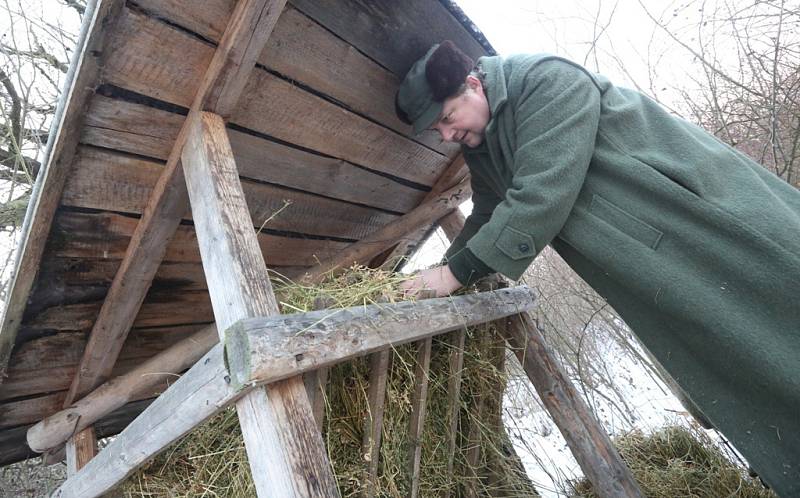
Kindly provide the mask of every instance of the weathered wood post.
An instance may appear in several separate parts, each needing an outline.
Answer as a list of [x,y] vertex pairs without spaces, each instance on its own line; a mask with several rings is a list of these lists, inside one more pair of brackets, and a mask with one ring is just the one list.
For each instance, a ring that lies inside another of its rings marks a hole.
[[[218,330],[223,331],[238,320],[249,317],[275,315],[279,311],[245,200],[223,119],[216,114],[202,113],[189,133],[182,159],[200,250]],[[339,495],[321,435],[316,424],[302,378],[297,376],[276,384],[252,391],[236,402],[237,409],[254,481],[259,496],[281,497],[332,496]]]

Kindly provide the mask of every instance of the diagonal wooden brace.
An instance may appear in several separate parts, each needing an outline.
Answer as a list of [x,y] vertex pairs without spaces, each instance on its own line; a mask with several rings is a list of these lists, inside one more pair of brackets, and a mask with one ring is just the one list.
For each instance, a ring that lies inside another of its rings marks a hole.
[[[245,379],[241,388],[234,386],[223,359],[223,344],[217,344],[158,398],[135,420],[79,472],[67,480],[53,495],[58,498],[99,496],[113,488],[148,460],[232,402],[259,389],[252,385],[278,381],[374,351],[421,339],[471,324],[500,318],[533,308],[533,298],[526,286],[471,295],[412,302],[354,307],[340,310],[327,310],[295,315],[250,318],[239,322],[228,332],[230,356],[239,355],[227,363],[238,364],[239,378]],[[244,366],[246,356],[251,367]],[[274,335],[266,331],[282,331]]]

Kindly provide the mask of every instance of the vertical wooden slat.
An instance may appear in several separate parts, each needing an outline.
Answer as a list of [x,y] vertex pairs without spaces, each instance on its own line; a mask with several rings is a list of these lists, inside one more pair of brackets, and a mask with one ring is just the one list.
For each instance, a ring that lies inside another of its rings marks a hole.
[[385,405],[386,387],[391,353],[389,349],[370,355],[370,368],[368,394],[368,411],[364,423],[364,432],[362,444],[362,453],[367,460],[365,497],[370,498],[375,496],[377,484],[377,478]]
[[449,431],[447,435],[448,442],[447,463],[447,477],[450,482],[453,477],[453,472],[457,440],[461,403],[460,390],[461,390],[465,342],[466,334],[465,330],[458,330],[453,332],[450,340],[451,348],[449,362],[449,367],[450,375],[448,379],[448,399]]
[[67,472],[69,476],[74,475],[90,461],[97,453],[97,443],[96,434],[93,426],[89,426],[76,434],[67,441],[66,448]]
[[321,431],[324,423],[325,409],[325,393],[329,375],[329,368],[320,368],[320,369],[304,374],[303,379],[306,390],[312,409],[313,416],[316,422],[317,428]]
[[[238,320],[248,317],[280,314],[245,200],[223,119],[213,113],[203,113],[189,132],[182,159],[201,256],[218,329],[221,333]],[[264,497],[339,496],[321,436],[317,427],[301,376],[296,377],[252,390],[236,403],[254,482],[258,495]]]
[[[465,453],[466,471],[471,479],[465,491],[468,497],[474,497],[479,495],[479,490],[482,486],[480,474],[477,470],[481,463],[481,454],[482,434],[485,429],[486,407],[487,394],[478,390],[477,394],[473,396],[473,405],[470,409],[469,424],[467,435],[467,445]],[[476,338],[477,342],[477,353],[482,362],[488,355],[490,344],[488,331],[482,330]]]
[[[642,494],[629,469],[622,460],[606,432],[582,400],[572,384],[558,366],[543,338],[524,312],[511,318],[496,323],[514,351],[549,413],[561,432],[584,473],[592,483],[597,494],[603,498],[620,497],[639,498]],[[448,237],[452,240],[464,227],[464,218],[453,216],[448,221]]]
[[415,375],[415,388],[412,400],[412,411],[410,420],[409,439],[410,444],[409,457],[409,470],[411,481],[411,487],[410,498],[416,498],[419,494],[419,487],[422,444],[422,436],[424,425],[424,419],[426,410],[432,342],[432,337],[418,343],[418,350],[416,358]]

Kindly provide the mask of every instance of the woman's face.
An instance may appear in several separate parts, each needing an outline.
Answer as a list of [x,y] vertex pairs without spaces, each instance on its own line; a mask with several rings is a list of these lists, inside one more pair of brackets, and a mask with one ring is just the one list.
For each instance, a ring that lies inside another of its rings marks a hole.
[[443,109],[438,121],[431,128],[438,131],[444,141],[462,144],[472,148],[476,147],[482,143],[486,127],[490,119],[490,113],[488,101],[483,91],[482,85],[479,79],[469,74],[466,81],[467,88],[462,94],[446,99],[443,104]]

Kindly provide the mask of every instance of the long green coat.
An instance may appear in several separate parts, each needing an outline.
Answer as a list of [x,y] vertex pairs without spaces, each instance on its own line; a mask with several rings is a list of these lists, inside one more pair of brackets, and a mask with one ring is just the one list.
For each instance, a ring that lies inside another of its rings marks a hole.
[[784,497],[800,496],[800,193],[751,160],[695,126],[672,116],[638,92],[615,87],[607,80],[561,58],[543,55],[481,58],[492,117],[482,146],[462,149],[472,174],[474,211],[448,253],[450,267],[462,283],[495,270],[517,280],[544,246],[550,243],[577,273],[608,300],[712,424],[722,431],[768,484]]

